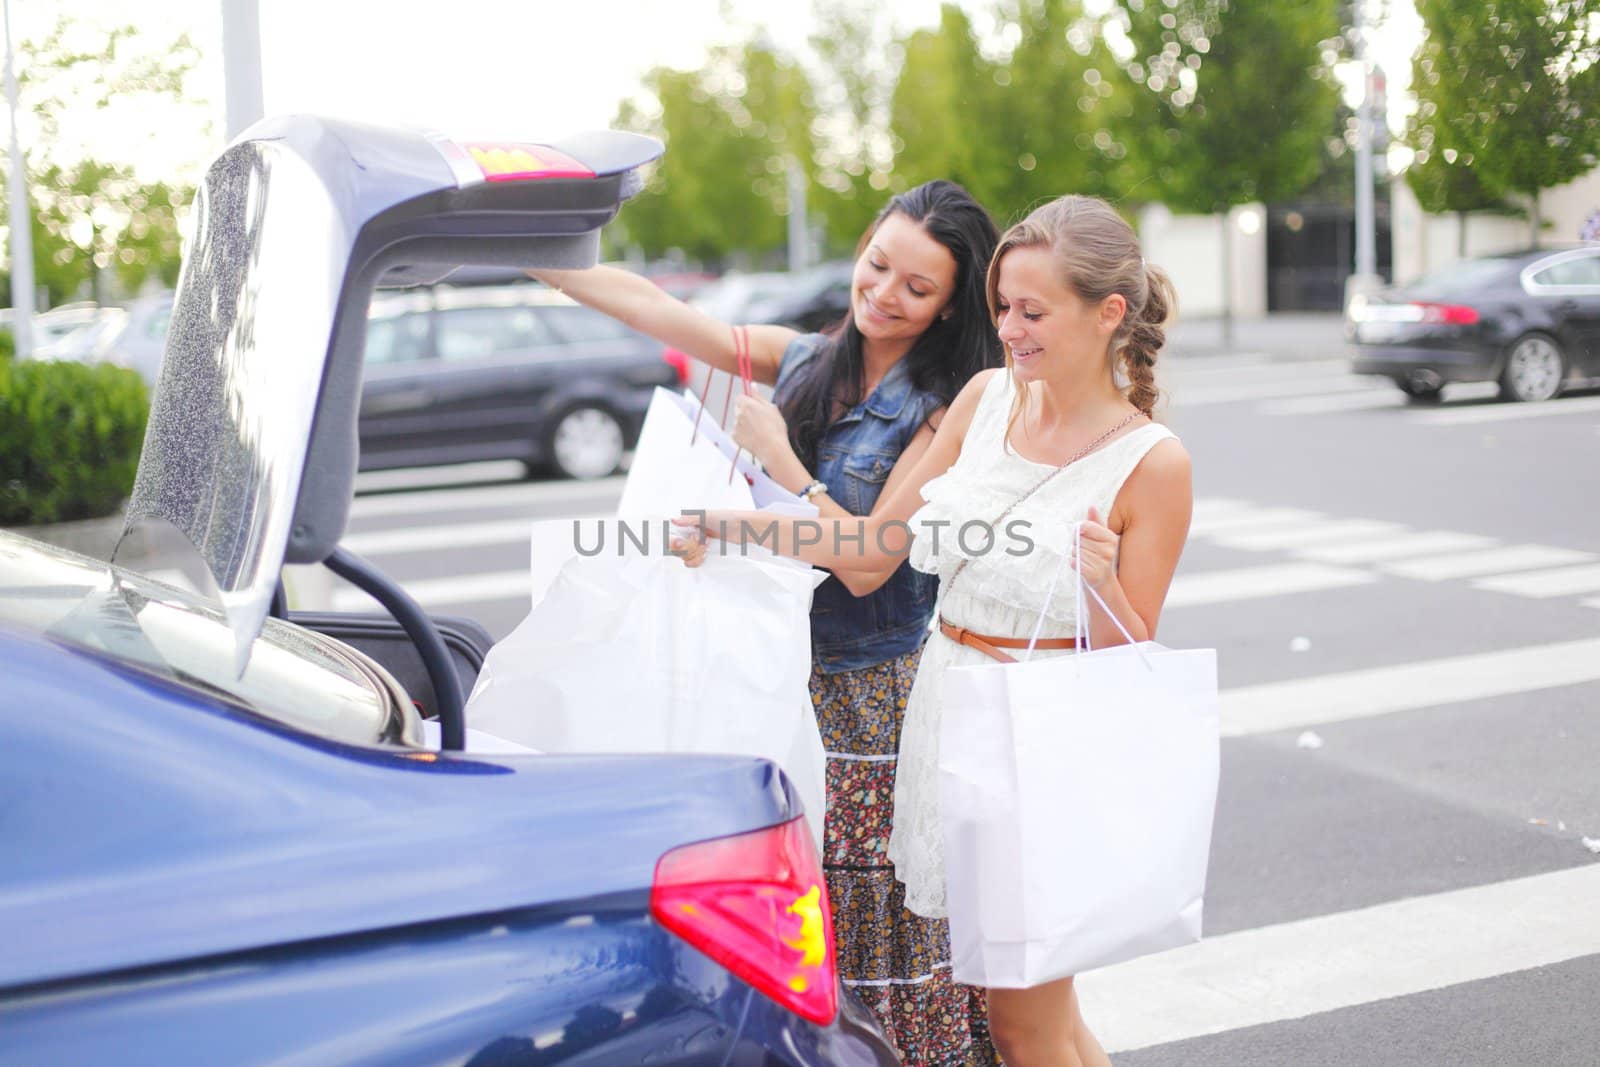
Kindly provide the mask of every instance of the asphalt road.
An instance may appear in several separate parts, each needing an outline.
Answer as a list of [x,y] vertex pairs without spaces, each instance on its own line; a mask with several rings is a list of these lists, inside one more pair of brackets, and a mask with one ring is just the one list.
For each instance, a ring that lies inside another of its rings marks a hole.
[[[1166,417],[1194,456],[1198,513],[1159,636],[1166,645],[1219,649],[1226,740],[1207,904],[1207,938],[1198,945],[1082,977],[1084,1013],[1121,1066],[1600,1064],[1600,448],[1600,392],[1530,406],[1493,403],[1477,388],[1453,389],[1437,408],[1406,407],[1393,387],[1349,375],[1331,323],[1313,317],[1246,328],[1230,346],[1199,329],[1180,336],[1160,380],[1171,395]],[[364,476],[347,543],[397,577],[433,610],[475,616],[503,635],[527,612],[528,519],[607,513],[622,484],[524,483],[513,466]],[[361,595],[302,575],[296,595],[355,607]]]

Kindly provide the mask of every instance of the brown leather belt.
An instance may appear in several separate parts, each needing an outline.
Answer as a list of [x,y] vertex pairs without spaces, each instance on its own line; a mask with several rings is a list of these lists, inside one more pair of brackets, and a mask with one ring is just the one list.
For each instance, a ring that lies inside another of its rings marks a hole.
[[[1016,649],[1027,649],[1030,643],[1028,639],[979,634],[962,627],[956,626],[939,617],[939,631],[951,640],[975,649],[1002,663],[1015,663],[1017,659],[1000,650],[1003,648]],[[1077,638],[1042,638],[1033,644],[1034,649],[1047,650],[1059,650],[1077,648]]]

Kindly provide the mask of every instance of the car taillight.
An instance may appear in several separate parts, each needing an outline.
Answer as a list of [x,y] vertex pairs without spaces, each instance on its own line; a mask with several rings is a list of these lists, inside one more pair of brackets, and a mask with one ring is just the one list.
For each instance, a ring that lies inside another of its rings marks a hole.
[[651,894],[651,912],[657,922],[769,997],[808,1020],[825,1026],[837,1015],[836,970],[829,900],[818,858],[803,817],[768,829],[682,846],[667,853],[657,862]]
[[1419,302],[1413,305],[1421,309],[1421,321],[1429,323],[1437,323],[1459,325],[1471,325],[1480,321],[1477,309],[1467,306],[1428,302]]
[[689,358],[685,352],[669,346],[662,351],[662,359],[676,370],[680,385],[687,385],[690,377]]
[[460,145],[482,172],[485,180],[493,182],[559,178],[595,178],[595,172],[566,154],[544,145],[511,143],[468,142]]

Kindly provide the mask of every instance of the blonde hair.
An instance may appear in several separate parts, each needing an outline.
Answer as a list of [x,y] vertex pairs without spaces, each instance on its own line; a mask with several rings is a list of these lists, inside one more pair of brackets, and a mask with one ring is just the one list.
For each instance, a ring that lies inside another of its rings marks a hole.
[[[1169,278],[1160,268],[1144,263],[1138,238],[1130,225],[1105,201],[1091,196],[1067,195],[1044,204],[1005,232],[990,262],[986,288],[991,316],[999,323],[998,303],[999,265],[1006,254],[1013,249],[1045,246],[1051,250],[1063,281],[1085,302],[1094,305],[1115,293],[1126,300],[1126,312],[1108,346],[1109,368],[1114,374],[1119,361],[1129,385],[1122,391],[1132,405],[1149,415],[1160,398],[1154,375],[1156,359],[1165,342],[1165,326],[1176,309],[1176,297]],[[1011,417],[1013,423],[1021,410],[1022,390],[1018,390]],[[1014,373],[1009,349],[1006,355],[1007,373]]]

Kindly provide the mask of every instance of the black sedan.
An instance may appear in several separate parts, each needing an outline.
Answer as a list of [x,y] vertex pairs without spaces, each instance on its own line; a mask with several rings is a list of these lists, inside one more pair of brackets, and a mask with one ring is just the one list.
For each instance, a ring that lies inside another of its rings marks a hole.
[[611,474],[636,438],[655,386],[678,387],[680,374],[663,359],[663,346],[552,290],[530,284],[441,287],[374,299],[368,322],[365,379],[360,410],[360,469],[368,470],[504,459],[522,460],[533,470],[549,467],[570,478],[598,478]]
[[1387,376],[1414,401],[1437,401],[1448,382],[1498,381],[1502,398],[1521,401],[1546,401],[1566,387],[1600,377],[1600,245],[1558,251],[1540,250],[1467,260],[1408,285],[1353,299],[1348,310],[1349,334],[1357,349],[1351,368],[1357,373]]

